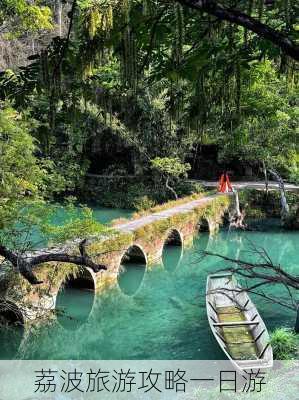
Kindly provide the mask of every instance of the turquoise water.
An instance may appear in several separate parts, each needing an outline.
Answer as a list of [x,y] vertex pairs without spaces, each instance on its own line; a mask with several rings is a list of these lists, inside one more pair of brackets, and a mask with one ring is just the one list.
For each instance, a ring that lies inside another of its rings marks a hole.
[[[108,224],[112,221],[119,218],[130,218],[134,212],[132,210],[112,208],[101,207],[95,206],[91,206],[93,213],[93,218],[97,221],[103,224]],[[25,231],[21,238],[21,243],[25,242],[28,244],[30,241],[30,248],[42,248],[47,246],[48,242],[38,229],[33,227],[30,232]],[[51,219],[51,223],[55,226],[59,226],[64,224],[71,218],[75,215],[70,211],[63,207],[58,207],[55,212]],[[79,217],[82,210],[78,207],[76,210],[76,217]]]
[[[57,306],[62,312],[55,324],[49,328],[43,329],[37,337],[28,337],[23,341],[20,352],[9,356],[31,359],[223,359],[224,357],[211,332],[207,321],[205,303],[205,287],[207,274],[227,265],[224,261],[210,257],[199,262],[199,251],[203,249],[241,259],[256,258],[248,249],[252,244],[265,248],[275,263],[280,263],[291,272],[298,272],[299,254],[299,232],[284,232],[270,223],[264,231],[248,232],[233,232],[221,231],[216,237],[209,237],[208,233],[201,233],[196,237],[192,248],[183,250],[183,255],[179,246],[165,246],[161,263],[145,270],[143,265],[126,265],[118,280],[119,285],[103,294],[94,296],[93,292],[88,290],[68,289],[60,292],[57,299]],[[295,312],[271,303],[260,297],[252,296],[270,331],[279,326],[294,326]],[[288,297],[286,291],[271,284],[267,289],[268,294]],[[5,345],[0,337],[0,349]]]

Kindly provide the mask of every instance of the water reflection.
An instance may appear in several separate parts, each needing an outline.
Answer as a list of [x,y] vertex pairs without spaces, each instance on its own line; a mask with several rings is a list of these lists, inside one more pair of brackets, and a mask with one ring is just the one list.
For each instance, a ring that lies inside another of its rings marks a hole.
[[61,287],[57,295],[56,302],[57,319],[61,326],[68,330],[76,330],[87,321],[92,310],[95,296],[95,290],[94,283],[91,276],[87,270],[83,271],[77,277],[71,276]]
[[0,359],[4,360],[14,358],[17,354],[22,340],[24,335],[24,323],[23,318],[20,312],[17,307],[9,303],[5,305],[0,305],[2,309],[0,315]]
[[174,272],[177,268],[181,260],[183,252],[183,244],[181,235],[177,229],[173,229],[169,231],[163,247],[162,254],[162,261],[165,269],[169,272]]
[[125,262],[127,263],[122,264],[120,271],[118,275],[118,283],[120,288],[123,293],[129,296],[132,296],[137,293],[138,289],[140,288],[145,274],[146,266],[144,263]]
[[162,261],[165,269],[169,272],[174,272],[177,268],[179,266],[183,251],[181,246],[175,245],[171,245],[166,244],[168,245],[164,245],[162,255]]
[[198,239],[194,242],[193,247],[195,251],[208,251],[209,245],[213,240],[213,236],[212,236],[208,233],[202,234],[204,233],[200,233],[198,236]]
[[123,293],[129,296],[133,296],[137,292],[141,285],[144,277],[147,262],[145,254],[142,249],[142,248],[137,245],[133,245],[128,248],[121,259],[118,276],[118,283],[119,287]]

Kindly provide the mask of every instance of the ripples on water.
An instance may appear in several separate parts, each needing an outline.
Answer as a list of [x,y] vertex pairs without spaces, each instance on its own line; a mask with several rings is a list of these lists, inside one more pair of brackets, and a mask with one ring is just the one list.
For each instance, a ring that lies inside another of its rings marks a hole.
[[[290,271],[294,273],[299,261],[298,250],[299,232],[285,232],[277,228],[271,230],[251,232],[232,232],[222,231],[212,239],[207,233],[201,233],[194,241],[193,247],[182,252],[180,247],[169,245],[164,248],[161,263],[145,271],[143,264],[126,263],[118,280],[118,286],[101,295],[94,296],[92,291],[84,291],[70,287],[60,292],[57,301],[57,307],[67,312],[58,318],[58,322],[51,327],[43,330],[39,336],[26,342],[23,357],[35,359],[195,359],[215,359],[224,357],[211,333],[206,316],[205,301],[205,288],[207,274],[225,266],[224,261],[214,258],[207,258],[198,263],[198,251],[204,249],[237,258],[253,259],[254,255],[248,252],[249,245],[253,243],[266,249],[275,263],[280,263]],[[293,312],[259,298],[252,296],[269,330],[282,325],[293,326],[295,317]],[[5,344],[2,334],[0,338],[1,354],[7,357],[13,357],[13,351],[4,352]],[[285,296],[284,289],[272,286],[267,289],[273,294]]]

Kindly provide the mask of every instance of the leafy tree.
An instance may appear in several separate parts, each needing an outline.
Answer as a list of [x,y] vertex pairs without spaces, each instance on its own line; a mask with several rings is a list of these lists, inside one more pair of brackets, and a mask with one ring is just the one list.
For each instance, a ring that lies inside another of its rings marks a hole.
[[190,164],[186,163],[182,163],[179,158],[173,158],[165,157],[163,158],[157,157],[151,160],[152,169],[153,168],[159,172],[165,179],[165,185],[167,189],[171,191],[177,200],[178,196],[176,192],[170,184],[170,183],[175,181],[181,178],[187,178],[187,171],[191,169]]
[[0,32],[6,32],[8,37],[13,38],[17,37],[25,33],[30,32],[39,31],[43,29],[47,30],[53,28],[52,21],[52,14],[49,7],[39,5],[39,1],[28,2],[25,0],[1,0],[0,19]]
[[284,81],[278,78],[270,61],[253,65],[243,78],[246,82],[242,88],[242,95],[240,99],[240,111],[235,128],[231,130],[229,135],[223,134],[220,140],[222,150],[220,156],[227,160],[233,158],[259,167],[264,173],[266,188],[268,193],[268,178],[269,172],[281,185],[282,218],[288,220],[289,209],[284,191],[283,182],[279,175],[290,176],[296,157],[299,152],[298,127],[299,108],[296,99],[297,90],[293,88],[287,88]]
[[[255,71],[264,69],[265,65],[261,64],[251,69],[248,78],[251,84],[244,87],[241,102],[242,114],[240,123],[232,130],[228,134],[225,139],[221,138],[222,150],[221,157],[236,158],[257,165],[266,169],[277,168],[287,176],[289,168],[292,162],[299,150],[298,145],[298,106],[294,100],[294,93],[286,93],[282,83],[275,77],[274,81],[270,82],[265,82],[265,76],[254,77]],[[269,63],[267,63],[267,68],[271,70],[271,75],[273,79],[275,74]]]
[[231,1],[226,1],[223,6],[218,1],[210,0],[200,0],[195,3],[191,0],[180,0],[181,3],[187,6],[207,13],[221,20],[227,21],[240,26],[255,33],[259,36],[268,40],[278,47],[288,55],[298,61],[299,59],[299,46],[292,40],[295,35],[298,28],[297,24],[291,25],[295,17],[295,7],[291,7],[291,4],[277,1],[270,2],[272,14],[277,15],[276,13],[283,10],[285,22],[289,35],[285,35],[285,33],[268,24],[261,22],[261,16],[264,4],[258,3],[257,18],[250,15],[256,11],[253,6],[253,2],[250,2],[247,12],[231,7]]
[[23,116],[10,107],[5,107],[0,112],[0,138],[1,170],[0,193],[1,215],[0,217],[2,228],[12,223],[16,217],[19,207],[24,206],[27,201],[33,201],[41,198],[43,191],[46,189],[44,185],[46,176],[46,171],[35,155],[36,149],[36,142],[29,133],[29,125],[36,123],[33,119],[29,121]]
[[[33,266],[40,263],[50,261],[63,261],[91,267],[95,271],[104,267],[94,263],[86,253],[85,248],[86,240],[81,242],[80,247],[81,257],[72,257],[65,253],[42,254],[35,257],[31,256],[29,262],[26,253],[30,244],[28,240],[28,231],[38,224],[48,235],[59,241],[79,236],[83,237],[108,230],[93,220],[91,212],[88,208],[83,209],[83,218],[73,218],[64,225],[55,229],[45,222],[50,215],[50,205],[43,204],[44,200],[51,200],[51,195],[57,191],[57,185],[63,187],[64,180],[54,171],[55,181],[50,171],[56,169],[52,161],[40,160],[37,156],[37,143],[29,133],[29,129],[36,121],[29,120],[9,106],[4,106],[0,111],[0,145],[1,167],[0,194],[0,218],[1,222],[0,241],[0,254],[16,268],[32,284],[40,283],[32,271]],[[13,245],[13,250],[8,249]]]

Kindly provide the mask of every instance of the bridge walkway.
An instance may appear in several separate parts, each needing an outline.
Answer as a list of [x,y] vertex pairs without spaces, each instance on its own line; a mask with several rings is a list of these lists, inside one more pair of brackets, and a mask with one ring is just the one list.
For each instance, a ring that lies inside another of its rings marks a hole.
[[122,232],[133,232],[138,229],[144,226],[155,222],[161,220],[165,219],[177,214],[189,212],[210,202],[217,197],[221,196],[223,194],[213,194],[215,195],[206,196],[200,199],[191,201],[187,203],[183,204],[148,215],[139,218],[135,220],[128,221],[127,223],[121,224],[115,226],[116,229]]

